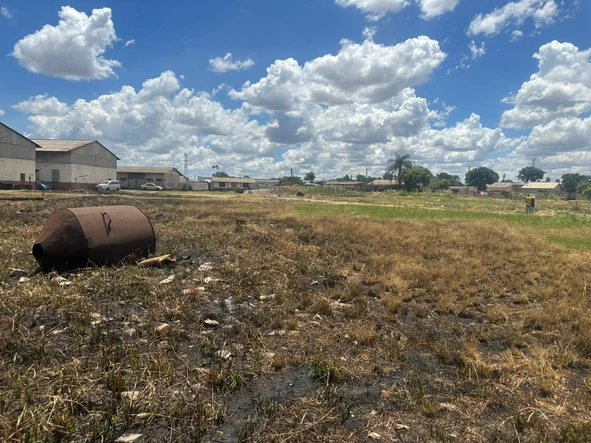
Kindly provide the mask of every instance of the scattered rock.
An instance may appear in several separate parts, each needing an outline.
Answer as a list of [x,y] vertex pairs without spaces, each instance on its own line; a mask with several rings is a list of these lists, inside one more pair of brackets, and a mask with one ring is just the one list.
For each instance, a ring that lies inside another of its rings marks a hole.
[[204,319],[204,324],[209,327],[215,327],[219,326],[219,322],[215,320],[211,319],[206,319],[205,321]]
[[159,282],[159,284],[164,285],[164,284],[168,284],[172,283],[175,279],[175,275],[173,274],[171,275],[165,279]]
[[232,353],[226,350],[221,350],[216,352],[216,355],[221,358],[225,360],[226,360],[230,359],[233,355]]
[[142,434],[124,434],[115,440],[115,443],[132,443],[134,442],[138,439],[142,437]]
[[18,283],[24,283],[30,280],[28,279],[30,278],[25,277],[20,277],[20,280],[19,278]]
[[123,398],[126,398],[132,401],[134,401],[138,399],[140,395],[140,391],[124,391],[120,393]]
[[213,270],[213,266],[212,263],[208,262],[207,262],[205,263],[204,263],[198,267],[198,270],[204,272]]
[[170,325],[167,323],[162,323],[157,326],[156,326],[154,330],[157,332],[162,334],[168,332]]

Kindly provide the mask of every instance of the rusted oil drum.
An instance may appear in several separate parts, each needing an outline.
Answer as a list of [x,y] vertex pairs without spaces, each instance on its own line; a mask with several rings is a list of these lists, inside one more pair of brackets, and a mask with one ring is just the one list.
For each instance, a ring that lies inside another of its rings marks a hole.
[[45,273],[52,270],[69,270],[89,266],[99,266],[115,264],[129,256],[144,258],[155,252],[155,233],[149,220],[141,210],[132,206],[103,206],[101,207],[67,208],[56,210],[50,215],[33,247],[33,254]]

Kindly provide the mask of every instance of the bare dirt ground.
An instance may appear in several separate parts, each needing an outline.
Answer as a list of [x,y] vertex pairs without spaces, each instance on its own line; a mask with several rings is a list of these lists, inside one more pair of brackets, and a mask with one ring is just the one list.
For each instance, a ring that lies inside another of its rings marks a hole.
[[[365,217],[306,217],[293,210],[300,202],[261,196],[188,197],[124,194],[113,196],[55,194],[41,201],[1,201],[0,208],[0,437],[1,441],[48,442],[70,441],[111,442],[126,436],[136,442],[401,442],[446,441],[591,442],[591,253],[554,246],[526,227],[497,220],[376,220]],[[56,208],[106,204],[135,204],[147,214],[156,230],[158,254],[175,253],[179,262],[164,268],[141,268],[130,262],[111,268],[90,268],[60,275],[39,273],[29,250],[48,215]]]

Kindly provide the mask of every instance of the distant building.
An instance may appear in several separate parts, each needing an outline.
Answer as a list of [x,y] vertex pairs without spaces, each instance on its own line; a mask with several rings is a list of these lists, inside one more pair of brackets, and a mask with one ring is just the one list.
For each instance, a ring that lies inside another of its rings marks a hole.
[[358,189],[359,190],[363,189],[363,188],[365,184],[364,182],[342,181],[327,181],[325,185],[330,186],[339,187],[352,190]]
[[486,191],[489,196],[497,196],[508,197],[512,194],[513,185],[512,183],[502,182],[494,183],[486,186]]
[[169,167],[128,166],[119,166],[117,169],[117,179],[120,181],[122,189],[141,189],[141,186],[147,183],[153,183],[166,189],[180,189],[188,183],[188,179],[179,171],[175,168]]
[[211,190],[216,191],[240,191],[254,189],[256,184],[255,179],[247,178],[221,177],[212,177],[211,182]]
[[36,149],[39,147],[36,143],[0,122],[0,182],[15,185],[31,185],[34,189]]
[[562,193],[562,189],[559,183],[553,182],[531,182],[524,184],[521,188],[521,192],[525,193],[544,194],[551,194],[558,195]]
[[449,189],[454,195],[460,195],[473,196],[477,195],[477,189],[476,187],[466,186],[450,186]]
[[98,183],[107,179],[116,179],[118,157],[98,141],[84,140],[73,140],[37,139],[32,141],[39,146],[36,152],[36,178],[41,181],[51,183],[54,189],[92,189]]

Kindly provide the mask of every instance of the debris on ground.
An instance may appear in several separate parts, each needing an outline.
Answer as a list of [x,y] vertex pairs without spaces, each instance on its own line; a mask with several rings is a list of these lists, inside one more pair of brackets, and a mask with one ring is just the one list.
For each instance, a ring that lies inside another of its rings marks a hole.
[[159,284],[163,285],[172,283],[175,279],[175,275],[173,274],[168,277],[160,281]]
[[163,266],[176,263],[176,259],[173,258],[171,253],[164,255],[147,259],[138,262],[138,266],[143,267],[154,267]]

